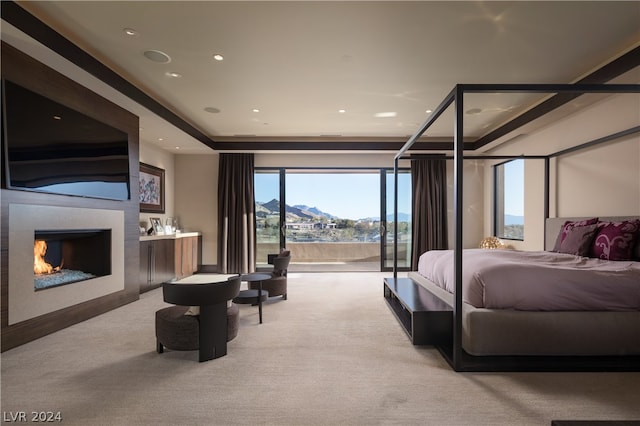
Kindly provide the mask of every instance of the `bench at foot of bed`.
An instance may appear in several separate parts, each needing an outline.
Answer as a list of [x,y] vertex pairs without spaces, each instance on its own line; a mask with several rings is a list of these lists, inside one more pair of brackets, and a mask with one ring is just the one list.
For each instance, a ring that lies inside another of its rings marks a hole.
[[453,311],[451,307],[409,278],[384,278],[384,298],[414,345],[431,345],[450,344],[452,337]]

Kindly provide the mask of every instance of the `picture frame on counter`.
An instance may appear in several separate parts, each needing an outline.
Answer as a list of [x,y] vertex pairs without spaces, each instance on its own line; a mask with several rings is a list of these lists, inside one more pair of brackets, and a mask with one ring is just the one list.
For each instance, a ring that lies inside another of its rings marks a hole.
[[157,218],[153,217],[154,218],[149,218],[149,220],[153,229],[155,234],[158,235],[164,235],[164,228],[160,219],[161,218]]
[[165,213],[165,170],[161,168],[150,165],[144,163],[140,163],[139,176],[139,198],[140,212],[155,213]]

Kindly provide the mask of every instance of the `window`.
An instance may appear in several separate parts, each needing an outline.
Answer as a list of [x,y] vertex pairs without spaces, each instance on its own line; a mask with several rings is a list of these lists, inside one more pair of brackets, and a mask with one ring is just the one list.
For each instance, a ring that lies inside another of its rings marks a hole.
[[[395,224],[393,217],[393,173],[386,169],[309,169],[305,168],[256,169],[254,177],[256,206],[257,267],[266,267],[268,253],[276,253],[279,247],[286,247],[296,253],[289,270],[300,271],[338,270],[343,271],[370,271],[390,268],[393,264],[393,233]],[[402,170],[399,179],[399,268],[409,268],[411,248],[411,176],[409,170]]]
[[524,159],[516,159],[494,166],[494,176],[495,188],[494,195],[495,199],[494,222],[495,235],[500,238],[515,240],[524,240]]

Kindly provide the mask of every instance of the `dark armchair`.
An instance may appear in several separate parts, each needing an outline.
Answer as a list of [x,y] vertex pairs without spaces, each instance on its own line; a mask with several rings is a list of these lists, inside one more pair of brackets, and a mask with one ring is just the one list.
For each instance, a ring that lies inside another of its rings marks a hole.
[[[268,291],[269,297],[282,296],[283,300],[287,300],[287,271],[291,258],[290,251],[284,251],[277,255],[268,255],[268,262],[273,264],[273,269],[270,273],[272,277],[270,279],[262,281],[262,289]],[[258,289],[259,282],[249,282],[249,289]]]
[[[163,347],[176,350],[199,350],[199,361],[201,362],[227,355],[227,343],[237,335],[238,321],[238,307],[232,303],[229,307],[228,302],[238,295],[240,287],[240,276],[235,276],[225,281],[199,284],[163,283],[163,290],[164,301],[180,306],[167,307],[156,312],[156,325],[157,353],[163,353]],[[196,308],[197,312],[189,314],[190,306]]]

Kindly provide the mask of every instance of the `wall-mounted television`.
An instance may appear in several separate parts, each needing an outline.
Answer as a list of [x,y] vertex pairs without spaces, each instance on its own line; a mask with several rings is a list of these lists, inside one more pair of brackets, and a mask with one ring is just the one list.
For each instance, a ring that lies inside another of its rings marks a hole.
[[128,200],[130,196],[128,137],[127,133],[3,78],[2,83],[2,138],[4,178],[4,185],[9,189],[33,191],[117,200]]

